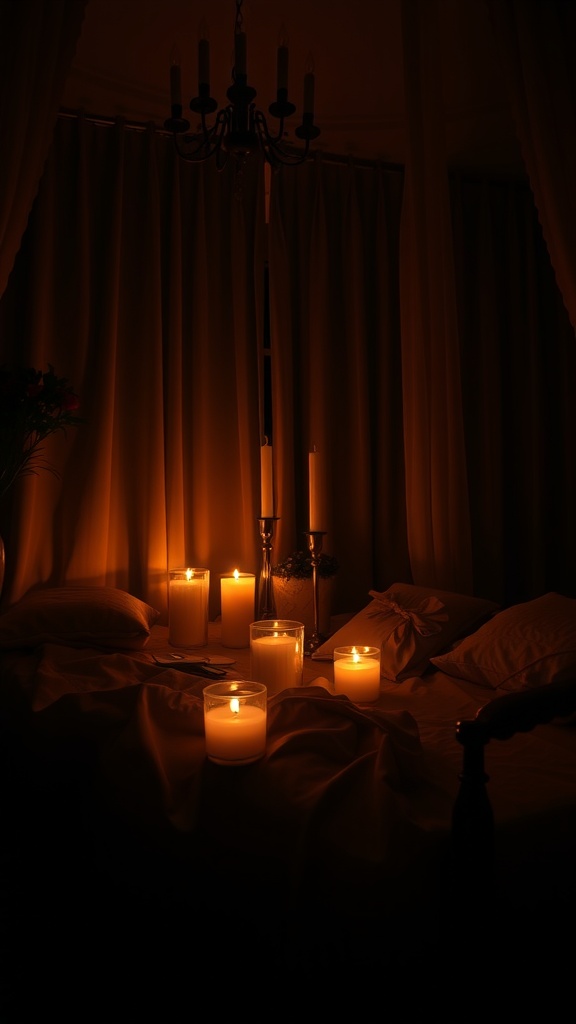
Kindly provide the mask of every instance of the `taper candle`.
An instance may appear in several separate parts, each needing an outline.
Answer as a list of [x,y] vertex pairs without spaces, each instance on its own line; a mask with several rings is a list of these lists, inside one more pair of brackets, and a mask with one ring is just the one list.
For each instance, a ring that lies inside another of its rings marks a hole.
[[273,489],[273,449],[271,445],[266,442],[261,448],[261,518],[272,518],[274,514]]
[[325,489],[324,464],[321,455],[315,447],[309,454],[309,532],[326,532],[326,527]]

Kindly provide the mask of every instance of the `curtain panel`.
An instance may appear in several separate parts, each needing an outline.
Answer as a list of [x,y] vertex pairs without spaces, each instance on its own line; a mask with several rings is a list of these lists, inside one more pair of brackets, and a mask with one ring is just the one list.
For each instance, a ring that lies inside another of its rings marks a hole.
[[28,218],[51,143],[63,89],[81,31],[87,0],[0,0],[0,135],[3,147],[3,158],[0,162],[0,296],[4,291]]
[[403,182],[402,169],[335,164],[319,158],[294,172],[284,168],[272,178],[269,249],[270,271],[272,394],[279,505],[278,554],[283,557],[294,548],[307,548],[308,512],[308,453],[316,447],[324,461],[328,497],[326,533],[322,548],[336,555],[341,566],[336,583],[335,604],[363,607],[371,587],[410,575],[407,546],[402,417],[401,359],[398,277],[398,251]]
[[[451,546],[426,550],[435,574],[427,578],[412,558],[409,523],[434,513],[469,530],[473,593],[502,601],[526,598],[550,589],[573,590],[576,566],[574,466],[576,347],[527,182],[455,175],[449,180],[447,208],[453,263],[449,270],[450,355],[427,326],[424,349],[436,363],[433,375],[419,354],[420,338],[406,339],[400,309],[420,302],[420,284],[399,270],[406,181],[403,170],[320,160],[272,176],[269,243],[272,415],[278,524],[273,558],[305,545],[308,525],[308,453],[314,445],[327,456],[328,520],[324,545],[341,563],[333,611],[355,612],[368,601],[368,592],[400,580],[449,589],[455,576]],[[27,230],[0,306],[0,362],[54,367],[80,392],[82,425],[47,439],[45,455],[59,475],[43,471],[20,480],[0,514],[8,555],[5,604],[34,586],[75,582],[121,586],[166,612],[166,570],[177,563],[205,565],[212,571],[211,617],[219,612],[218,575],[236,569],[259,572],[261,554],[259,532],[265,240],[263,169],[257,162],[242,173],[180,164],[164,135],[61,118]],[[459,450],[467,479],[465,504],[443,461],[443,445]],[[434,491],[435,500],[422,502],[406,484],[409,475]],[[412,395],[410,431],[406,430],[406,395]]]
[[259,381],[263,326],[263,279],[264,213],[261,163],[246,167],[239,181],[232,166],[219,174],[213,168],[179,163],[168,139],[154,132],[61,119],[24,241],[1,306],[2,362],[45,367],[50,363],[73,384],[81,399],[82,425],[47,439],[44,453],[59,475],[41,471],[18,481],[0,524],[7,546],[7,599],[16,599],[34,585],[70,582],[115,585],[133,592],[165,613],[167,568],[183,564],[209,567],[214,575],[212,615],[217,611],[219,573],[257,570],[259,563],[258,511],[260,414]]

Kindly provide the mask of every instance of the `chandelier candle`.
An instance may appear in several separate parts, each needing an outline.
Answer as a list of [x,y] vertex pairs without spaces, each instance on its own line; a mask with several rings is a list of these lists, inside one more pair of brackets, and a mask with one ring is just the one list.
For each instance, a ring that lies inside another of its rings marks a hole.
[[265,684],[269,695],[274,694],[288,688],[302,686],[303,672],[304,640],[304,624],[291,620],[271,620],[259,620],[250,625],[251,672],[251,677]]
[[255,605],[255,574],[241,573],[236,569],[233,574],[221,577],[221,641],[224,646],[234,648],[248,648],[250,643],[250,625],[254,621]]
[[335,647],[333,655],[334,681],[334,689],[336,693],[345,694],[353,701],[357,703],[372,703],[378,700],[380,692],[380,662],[381,652],[379,647],[357,646]]
[[265,685],[254,681],[223,680],[204,687],[204,720],[207,756],[210,760],[222,765],[245,765],[257,760],[264,755],[266,747],[267,709],[267,690]]
[[204,568],[170,569],[169,576],[168,605],[169,631],[169,643],[181,647],[196,647],[206,645],[208,640],[208,616],[210,571]]

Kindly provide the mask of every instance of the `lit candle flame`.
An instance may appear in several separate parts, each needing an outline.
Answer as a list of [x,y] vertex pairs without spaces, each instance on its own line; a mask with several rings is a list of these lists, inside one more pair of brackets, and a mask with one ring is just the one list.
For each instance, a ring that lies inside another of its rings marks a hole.
[[230,710],[233,715],[239,714],[239,708],[240,706],[238,698],[232,698],[230,701]]
[[360,657],[356,647],[352,647],[352,659],[354,663],[356,663],[360,661]]
[[233,573],[233,575],[236,580],[239,579],[239,572],[236,568]]
[[186,579],[189,581],[191,579],[194,574],[192,569],[188,568],[186,571]]

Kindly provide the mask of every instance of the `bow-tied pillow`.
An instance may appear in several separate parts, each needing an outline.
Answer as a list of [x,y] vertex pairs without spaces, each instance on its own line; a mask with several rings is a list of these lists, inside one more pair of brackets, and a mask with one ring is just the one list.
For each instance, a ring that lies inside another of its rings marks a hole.
[[430,664],[430,658],[448,649],[453,642],[466,634],[499,610],[499,605],[485,599],[402,583],[395,583],[384,592],[370,591],[371,602],[353,617],[314,652],[311,658],[319,660],[332,660],[335,646],[376,646],[381,648],[381,678],[400,681],[411,676],[421,676]]

